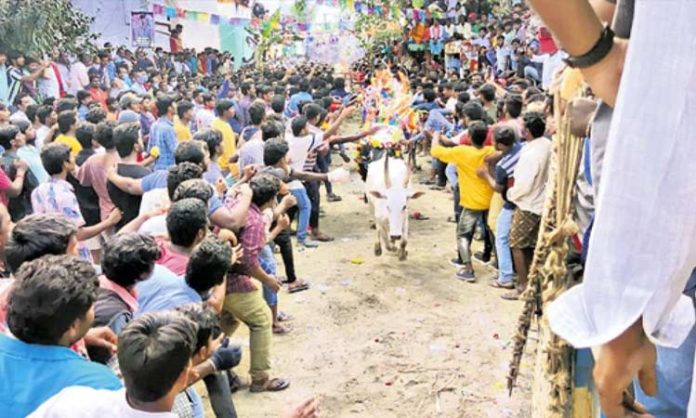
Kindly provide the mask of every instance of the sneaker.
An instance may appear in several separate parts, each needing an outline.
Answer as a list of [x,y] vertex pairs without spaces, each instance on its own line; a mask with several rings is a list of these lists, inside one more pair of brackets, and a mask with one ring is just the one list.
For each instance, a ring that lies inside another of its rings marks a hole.
[[341,197],[337,195],[332,193],[327,196],[327,200],[330,202],[338,202],[342,201],[342,199]]
[[460,267],[464,266],[464,263],[458,258],[453,258],[450,260],[450,264],[456,267]]
[[316,248],[319,246],[318,242],[314,241],[310,239],[306,239],[303,241],[298,242],[299,245],[304,247],[307,248]]
[[469,271],[462,269],[456,273],[456,277],[461,280],[469,283],[473,283],[476,282],[476,278],[474,273],[473,271]]
[[487,265],[489,264],[491,260],[491,256],[485,257],[484,256],[483,252],[478,252],[474,254],[474,259],[485,265]]

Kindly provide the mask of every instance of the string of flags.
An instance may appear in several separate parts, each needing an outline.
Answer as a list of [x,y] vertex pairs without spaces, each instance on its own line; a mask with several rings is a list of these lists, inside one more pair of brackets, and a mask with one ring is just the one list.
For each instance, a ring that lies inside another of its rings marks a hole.
[[[233,25],[245,25],[250,24],[254,26],[260,25],[261,21],[256,18],[249,19],[243,18],[228,18],[214,13],[192,10],[160,4],[153,4],[153,12],[155,15],[162,16],[169,18],[177,18],[215,25],[226,23]],[[351,9],[360,14],[375,14],[379,16],[391,17],[400,17],[401,11],[395,2],[391,6],[383,5],[369,5],[358,0],[316,0],[316,5],[324,5],[341,7],[342,10]],[[322,23],[316,24],[305,22],[292,22],[292,17],[288,17],[288,24],[293,25],[297,25],[297,29],[303,31],[309,31],[312,27],[322,29],[326,31],[343,29],[341,22]]]

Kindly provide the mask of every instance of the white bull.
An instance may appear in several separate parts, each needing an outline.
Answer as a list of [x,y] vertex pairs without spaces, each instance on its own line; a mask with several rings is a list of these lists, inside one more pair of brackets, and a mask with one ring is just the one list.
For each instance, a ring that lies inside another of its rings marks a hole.
[[375,256],[380,256],[385,248],[389,251],[396,251],[395,242],[399,240],[398,256],[400,261],[406,260],[408,254],[406,250],[409,228],[409,219],[407,206],[408,200],[422,196],[424,192],[414,192],[411,188],[411,168],[402,159],[390,158],[385,151],[384,157],[369,164],[366,182],[366,192],[369,203],[374,212],[377,235],[377,241],[374,247]]

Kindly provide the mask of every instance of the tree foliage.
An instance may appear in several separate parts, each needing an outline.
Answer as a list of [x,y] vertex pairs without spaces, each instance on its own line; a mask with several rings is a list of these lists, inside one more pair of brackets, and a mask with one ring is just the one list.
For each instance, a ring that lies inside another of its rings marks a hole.
[[17,50],[29,56],[39,58],[50,53],[52,49],[58,46],[64,51],[74,53],[79,50],[92,49],[92,41],[97,40],[98,34],[90,34],[90,25],[94,19],[75,9],[70,0],[0,0],[0,46],[7,50],[12,49]]

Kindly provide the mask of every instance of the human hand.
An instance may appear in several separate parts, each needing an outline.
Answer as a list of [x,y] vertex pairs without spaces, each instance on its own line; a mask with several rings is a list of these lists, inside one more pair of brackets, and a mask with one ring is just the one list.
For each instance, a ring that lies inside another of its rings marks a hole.
[[613,108],[615,104],[616,99],[625,61],[628,44],[628,40],[615,38],[613,46],[607,56],[599,62],[587,68],[580,69],[584,80],[590,85],[595,95],[600,98],[606,103]]
[[281,201],[281,203],[283,211],[285,211],[297,205],[297,200],[295,196],[291,194],[286,194]]
[[281,284],[275,276],[271,276],[272,280],[272,281],[269,285],[267,282],[266,286],[275,293],[278,293],[281,289]]
[[112,226],[113,226],[117,224],[121,221],[123,214],[121,210],[117,208],[116,208],[112,210],[107,219],[107,223]]
[[227,190],[227,185],[224,180],[225,179],[219,178],[215,185],[216,190],[219,195],[224,195]]
[[293,406],[289,406],[285,408],[284,412],[282,413],[281,418],[314,418],[319,417],[319,402],[313,397],[311,397],[306,399],[299,404]]
[[253,164],[254,165],[249,165],[244,167],[242,181],[248,181],[250,180],[257,174],[259,169],[259,165]]
[[371,136],[378,132],[384,128],[384,126],[380,125],[376,125],[364,132],[365,136]]
[[245,183],[241,184],[237,190],[238,193],[240,197],[248,198],[250,201],[253,196],[253,192],[249,185]]
[[151,219],[158,216],[164,215],[168,212],[169,208],[168,206],[166,207],[160,207],[152,210],[146,213],[145,216],[149,219]]
[[480,178],[486,178],[487,170],[488,169],[484,166],[486,165],[481,165],[476,171],[477,176]]
[[211,358],[211,360],[217,371],[228,370],[236,366],[240,363],[242,355],[241,347],[237,345],[229,345],[229,338],[225,338],[221,346],[216,350]]
[[244,254],[243,246],[240,244],[233,247],[233,257],[232,264],[239,264]]
[[651,416],[643,414],[641,407],[629,404],[624,394],[627,387],[632,384],[633,379],[637,374],[642,389],[649,396],[657,395],[656,358],[656,350],[645,334],[642,327],[642,320],[639,320],[615,339],[601,346],[597,356],[593,373],[594,380],[597,387],[603,412],[607,418],[646,417]]
[[281,215],[280,215],[277,221],[277,226],[281,228],[281,230],[283,230],[287,229],[290,225],[290,220],[287,214],[283,214]]
[[26,173],[28,169],[28,164],[23,160],[18,160],[20,159],[13,161],[13,166],[14,166],[17,172],[17,174],[22,174],[22,175]]
[[84,337],[85,345],[92,347],[100,347],[108,349],[111,354],[116,353],[117,349],[118,337],[109,327],[105,326],[103,327],[90,328]]
[[222,241],[229,242],[229,244],[233,247],[237,244],[238,240],[237,239],[237,235],[233,232],[228,229],[224,228],[219,231],[218,233],[218,238]]

